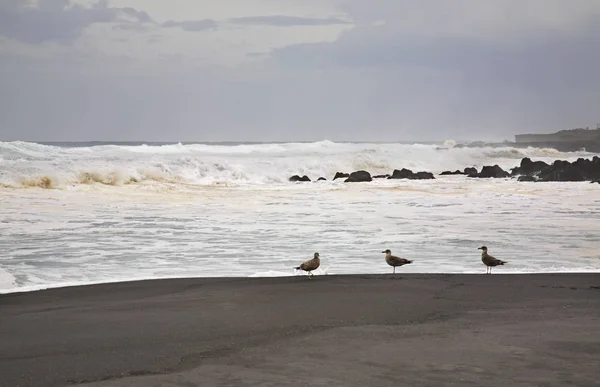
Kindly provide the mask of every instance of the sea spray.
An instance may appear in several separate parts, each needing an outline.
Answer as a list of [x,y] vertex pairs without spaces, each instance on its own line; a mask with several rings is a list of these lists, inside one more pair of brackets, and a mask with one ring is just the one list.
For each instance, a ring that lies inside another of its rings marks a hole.
[[325,140],[311,143],[246,144],[230,145],[190,144],[150,145],[113,145],[61,147],[27,142],[0,142],[0,185],[5,187],[24,188],[35,187],[51,189],[85,185],[121,186],[127,184],[142,184],[163,183],[189,185],[239,184],[246,185],[285,184],[291,175],[307,175],[314,179],[322,176],[331,179],[337,171],[350,172],[357,170],[366,170],[374,174],[385,174],[401,168],[438,173],[443,171],[497,164],[507,170],[518,165],[523,156],[552,163],[555,159],[574,160],[592,155],[585,152],[564,153],[551,149],[530,148],[492,147],[477,148],[457,147],[452,140],[447,140],[442,146],[429,144],[367,143],[337,143]]

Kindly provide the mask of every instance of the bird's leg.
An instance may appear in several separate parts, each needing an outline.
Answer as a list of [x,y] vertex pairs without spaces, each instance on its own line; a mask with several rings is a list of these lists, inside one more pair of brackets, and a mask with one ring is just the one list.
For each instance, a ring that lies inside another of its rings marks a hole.
[[393,266],[393,274],[395,274],[395,266]]

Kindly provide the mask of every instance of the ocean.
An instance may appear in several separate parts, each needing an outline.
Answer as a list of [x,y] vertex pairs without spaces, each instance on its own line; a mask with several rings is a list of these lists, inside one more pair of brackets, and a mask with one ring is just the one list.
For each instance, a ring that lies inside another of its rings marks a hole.
[[[506,170],[518,165],[523,157],[550,162],[559,159],[573,161],[580,157],[591,158],[594,154],[583,152],[562,153],[552,149],[526,148],[458,148],[450,141],[438,144],[372,143],[341,143],[322,141],[310,143],[185,144],[0,142],[0,293],[74,285],[144,279],[190,277],[249,277],[305,275],[292,269],[318,250],[323,264],[315,275],[392,273],[381,252],[388,248],[395,254],[415,261],[399,269],[398,273],[486,273],[477,248],[487,244],[490,254],[509,263],[495,269],[493,273],[600,272],[600,246],[597,241],[600,228],[600,185],[587,182],[520,183],[513,179],[480,179],[461,176],[438,176],[443,171],[497,164]],[[378,175],[402,168],[434,172],[436,180],[396,180],[378,179],[368,183],[345,183],[341,180],[330,181],[336,173],[363,169]],[[291,183],[287,179],[294,174],[328,178],[325,182]]]

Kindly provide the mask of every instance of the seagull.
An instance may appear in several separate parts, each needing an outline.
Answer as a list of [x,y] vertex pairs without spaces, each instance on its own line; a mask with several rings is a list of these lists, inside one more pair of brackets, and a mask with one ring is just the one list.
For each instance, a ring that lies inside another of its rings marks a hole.
[[313,276],[312,271],[317,269],[320,265],[320,261],[319,254],[318,252],[315,252],[313,258],[309,260],[304,262],[300,265],[297,267],[295,267],[296,270],[300,270],[307,271],[310,279]]
[[482,250],[481,260],[486,266],[486,274],[491,274],[492,270],[492,268],[499,265],[503,265],[508,262],[500,260],[488,254],[488,248],[485,246],[484,246],[477,248]]
[[391,255],[391,250],[387,249],[381,253],[386,253],[385,259],[387,264],[393,267],[393,273],[395,273],[395,267],[399,266],[403,266],[403,265],[412,263],[414,261]]

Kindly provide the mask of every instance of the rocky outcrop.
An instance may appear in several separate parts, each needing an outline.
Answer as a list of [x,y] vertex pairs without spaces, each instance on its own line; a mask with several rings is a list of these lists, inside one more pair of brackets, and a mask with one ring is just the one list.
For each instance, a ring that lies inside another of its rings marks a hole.
[[[595,156],[591,159],[580,158],[572,163],[564,160],[557,160],[550,165],[541,161],[533,161],[529,158],[523,158],[519,166],[512,168],[510,174],[497,165],[483,167],[479,173],[475,167],[468,167],[462,171],[444,171],[440,175],[464,175],[475,178],[505,178],[510,176],[517,177],[519,182],[570,181],[581,181],[600,182],[600,157]],[[368,182],[374,179],[409,179],[413,180],[436,179],[431,172],[422,171],[417,173],[405,168],[394,170],[392,174],[384,174],[372,176],[368,171],[361,170],[350,173],[337,172],[333,179],[345,178],[344,182]],[[294,175],[288,179],[292,182],[309,182],[312,180],[307,176]],[[326,181],[325,177],[319,177],[317,181]]]
[[523,175],[524,176],[519,176],[518,181],[521,182],[533,182],[537,181],[537,178],[533,176]]
[[459,170],[455,170],[457,171],[444,171],[439,175],[463,175],[464,173]]
[[351,173],[347,179],[346,178],[345,182],[368,182],[372,181],[372,178],[369,172],[362,170],[358,171],[356,171]]
[[563,160],[557,160],[551,165],[539,161],[533,162],[527,158],[522,159],[520,167],[514,168],[512,174],[515,175],[520,175],[519,181],[530,181],[525,179],[526,176],[536,178],[536,181],[544,182],[555,181],[571,182],[582,181],[592,181],[600,179],[600,157],[594,156],[591,160],[580,158],[573,163]]
[[348,178],[350,175],[346,173],[338,172],[337,172],[334,177],[333,180],[335,180],[339,178]]
[[531,175],[536,174],[540,172],[545,168],[549,167],[549,165],[542,161],[537,161],[533,162],[530,158],[522,158],[521,162],[519,167],[512,168],[511,173],[512,176],[523,175]]
[[419,172],[415,173],[410,170],[404,168],[400,170],[395,169],[392,174],[388,179],[410,179],[414,180],[429,179],[435,179],[434,175],[430,172]]
[[481,171],[481,172],[475,175],[470,174],[469,177],[488,178],[505,178],[510,176],[510,173],[505,171],[500,167],[497,165],[493,165],[495,166],[484,166]]
[[466,167],[463,172],[466,175],[471,176],[469,177],[475,176],[479,173],[475,167]]
[[289,178],[290,183],[291,182],[309,182],[312,180],[307,176],[305,175],[301,177],[298,175],[294,175]]
[[435,179],[435,178],[433,174],[434,173],[422,171],[420,172],[415,173],[415,179],[422,180],[431,179]]
[[572,165],[567,166],[562,166],[558,168],[551,168],[544,173],[540,174],[539,181],[543,182],[558,181],[568,182],[587,181],[586,176],[583,171]]
[[414,174],[412,171],[404,168],[400,170],[395,169],[389,179],[407,179],[411,178]]

